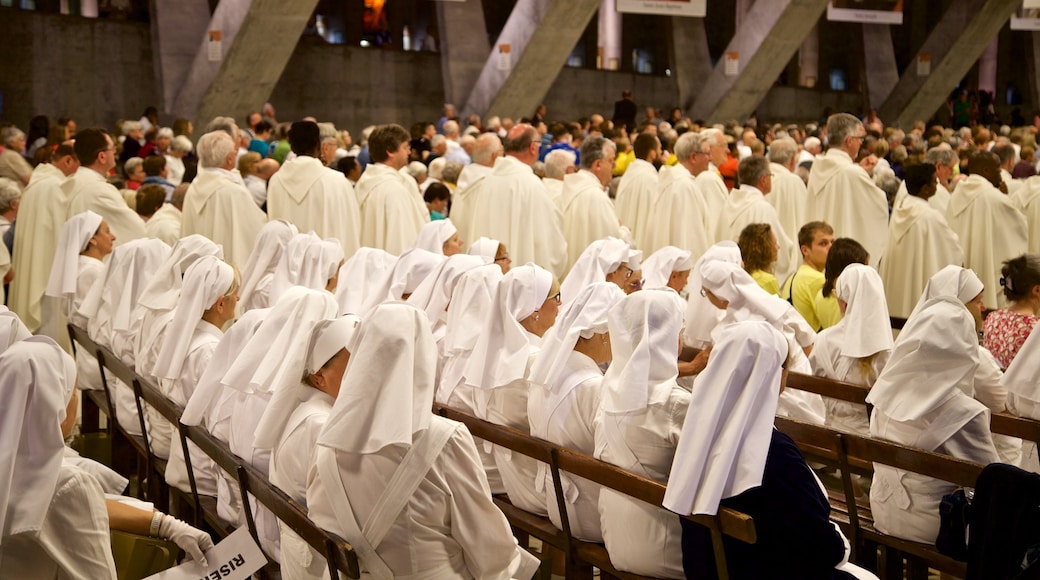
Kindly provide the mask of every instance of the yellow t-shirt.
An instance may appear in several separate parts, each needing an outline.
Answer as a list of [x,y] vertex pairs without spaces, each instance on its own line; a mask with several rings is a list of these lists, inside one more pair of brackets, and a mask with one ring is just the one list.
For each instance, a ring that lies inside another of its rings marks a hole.
[[825,298],[822,294],[822,290],[816,294],[814,302],[815,311],[822,330],[836,325],[842,318],[838,301],[833,292],[831,296]]
[[751,276],[760,287],[769,293],[775,295],[779,295],[779,284],[775,276],[771,273],[761,270],[757,270],[749,275]]
[[815,306],[815,298],[819,294],[825,282],[825,277],[823,273],[803,263],[796,272],[785,281],[780,297],[791,303],[813,329],[817,331],[821,329]]
[[619,176],[623,175],[629,164],[635,160],[634,149],[627,152],[618,154],[616,157],[615,164],[613,171],[613,176]]

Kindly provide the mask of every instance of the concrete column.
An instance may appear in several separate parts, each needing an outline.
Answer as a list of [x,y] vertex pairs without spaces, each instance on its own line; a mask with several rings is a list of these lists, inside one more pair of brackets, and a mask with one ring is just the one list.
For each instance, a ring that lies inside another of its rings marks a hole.
[[[219,70],[209,83],[204,84],[205,71],[193,69],[189,78],[191,92],[181,94],[184,106],[194,101],[192,97],[202,92],[198,107],[191,118],[195,119],[195,126],[201,128],[216,115],[228,115],[239,119],[252,108],[258,110],[267,99],[284,70],[316,5],[318,0],[296,0],[289,2],[278,0],[254,0],[236,3],[227,24],[237,32],[231,42],[225,41],[225,52],[222,62],[206,64],[219,65]],[[206,59],[205,49],[196,57],[196,64]],[[218,5],[217,14],[231,1],[224,0]],[[238,18],[244,4],[245,14]],[[199,67],[207,70],[211,67]]]
[[552,3],[516,61],[514,67],[491,101],[487,115],[512,116],[522,115],[534,110],[544,99],[575,45],[582,35],[599,7],[599,0],[557,0]]
[[994,36],[989,44],[984,51],[979,60],[979,69],[978,90],[985,91],[996,94],[999,41],[999,34]]
[[490,53],[482,4],[478,1],[466,2],[436,2],[438,23],[439,45],[444,92],[447,102],[455,104],[464,103],[477,81]]
[[[598,15],[598,48],[602,59],[598,67],[607,70],[620,70],[622,67],[621,62],[622,56],[622,29],[621,14],[617,13],[615,0],[601,0]],[[631,54],[623,57],[631,59]]]
[[156,77],[159,82],[161,102],[157,107],[165,113],[172,113],[178,93],[185,84],[189,72],[199,51],[199,39],[205,37],[210,21],[209,0],[151,0],[151,24],[152,54]]
[[[1029,86],[1023,92],[1031,100],[1027,101],[1035,104],[1040,103],[1040,76],[1037,72],[1040,61],[1040,32],[1031,32],[1026,43],[1027,50],[1024,55],[1028,82]],[[1032,120],[1027,118],[1027,122]]]
[[703,87],[694,104],[692,117],[721,122],[733,119],[743,120],[751,114],[767,93],[821,16],[828,4],[828,0],[772,0],[754,3],[725,52],[739,54],[737,75],[726,75],[727,57],[720,59],[709,77],[704,80]]
[[899,73],[893,46],[891,34],[891,26],[886,24],[862,24],[866,73],[866,82],[870,106],[873,110],[879,108],[899,81]]
[[805,87],[814,87],[822,82],[819,75],[819,32],[818,25],[815,25],[803,42],[798,51],[798,65],[799,71],[798,86]]
[[[189,67],[169,112],[177,116],[194,120],[203,99],[228,55],[240,28],[250,8],[250,0],[226,0],[219,3],[200,34],[195,38],[195,50]],[[208,54],[209,45],[208,30],[219,30],[221,34],[221,60],[211,61]],[[164,26],[163,22],[159,21],[158,26]]]
[[968,72],[1002,27],[1021,4],[1019,0],[953,0],[920,49],[920,53],[930,54],[931,70],[928,76],[918,76],[916,59],[912,62],[880,109],[878,114],[890,125],[909,127],[915,120],[928,119],[946,101],[953,86]]
[[669,21],[671,34],[671,53],[672,74],[676,81],[679,105],[685,113],[689,112],[697,95],[702,89],[704,81],[712,72],[710,56],[704,22],[705,18],[671,17]]
[[735,13],[735,28],[739,29],[747,17],[748,13],[750,10],[754,0],[736,0]]
[[[485,115],[495,97],[511,73],[550,6],[550,0],[518,0],[485,62],[475,85],[466,99],[466,104],[460,112],[462,117],[474,113]],[[508,67],[502,66],[507,58],[500,55],[499,47],[509,45]],[[576,40],[567,45],[568,55]],[[579,26],[573,24],[582,31],[587,23]],[[442,39],[446,37],[442,32]]]

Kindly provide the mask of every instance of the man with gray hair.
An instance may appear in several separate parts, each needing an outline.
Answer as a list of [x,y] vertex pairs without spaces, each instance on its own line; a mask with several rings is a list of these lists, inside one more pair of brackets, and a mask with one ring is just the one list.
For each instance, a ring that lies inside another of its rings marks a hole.
[[796,165],[797,166],[807,162],[811,164],[815,159],[816,155],[819,155],[822,151],[822,145],[820,139],[816,137],[808,137],[803,142],[801,151],[798,154]]
[[[888,214],[888,202],[886,194],[876,186],[864,167],[856,162],[862,144],[867,134],[861,121],[855,116],[844,113],[837,113],[828,118],[827,129],[829,148],[827,152],[815,158],[810,172],[807,190],[807,219],[825,221],[833,227],[835,236],[852,238],[859,242],[869,253],[871,264],[876,266],[883,256],[887,236]],[[863,161],[876,163],[876,159],[870,156]]]
[[[711,162],[707,170],[696,175],[696,182],[704,197],[710,216],[716,216],[723,208],[729,195],[729,190],[719,171],[720,167],[727,161],[729,154],[729,147],[724,133],[718,129],[712,128],[701,131],[702,138],[709,146]],[[714,236],[713,232],[709,235]]]
[[782,281],[798,267],[798,247],[785,232],[780,222],[776,209],[766,201],[772,190],[773,177],[770,162],[763,157],[753,155],[740,160],[738,167],[738,176],[739,188],[732,190],[717,224],[716,239],[720,241],[725,240],[737,241],[744,228],[750,224],[768,224],[771,228],[778,244],[777,259],[773,274]]
[[468,165],[471,161],[469,156],[462,147],[460,143],[460,130],[458,122],[450,120],[443,124],[443,134],[446,139],[446,143],[447,149],[444,155],[448,161],[454,161],[463,165]]
[[648,221],[658,194],[659,180],[658,171],[654,164],[662,161],[662,146],[658,137],[649,133],[642,133],[636,137],[633,146],[634,160],[629,163],[618,185],[615,206],[620,221],[632,231],[632,237],[636,247],[643,249],[650,247],[649,240],[651,226]]
[[772,191],[770,195],[765,196],[765,200],[776,209],[779,220],[784,232],[790,240],[796,240],[800,227],[809,221],[806,217],[806,203],[807,195],[805,182],[795,173],[798,151],[797,143],[789,136],[772,141],[769,147],[768,157],[772,174]]
[[204,134],[198,141],[199,173],[186,192],[182,212],[182,237],[198,233],[223,246],[225,260],[229,263],[241,267],[245,265],[260,230],[267,220],[238,174],[231,171],[237,167],[237,152],[235,142],[222,130]]
[[16,182],[23,189],[28,183],[33,170],[31,166],[22,154],[26,144],[26,138],[25,133],[16,127],[11,126],[4,129],[0,136],[4,148],[0,155],[0,177],[4,177]]
[[5,304],[5,288],[11,281],[14,273],[11,269],[11,257],[8,245],[2,241],[11,227],[19,212],[20,200],[22,196],[22,190],[18,183],[7,178],[0,178],[0,304]]
[[320,143],[320,153],[319,160],[327,167],[332,167],[337,160],[336,154],[338,147],[338,133],[333,123],[317,123],[319,129]]
[[665,246],[674,246],[690,252],[694,262],[714,243],[712,222],[718,214],[709,213],[708,204],[695,178],[708,170],[711,157],[711,145],[702,134],[690,131],[680,136],[675,145],[675,153],[678,159],[678,164],[662,174],[659,180],[660,192],[651,210],[651,216],[648,222],[653,228],[648,237],[649,245],[643,252],[650,254]]
[[571,268],[590,243],[609,236],[620,237],[620,224],[612,203],[605,190],[611,180],[616,158],[616,147],[613,142],[602,137],[590,137],[584,141],[579,151],[580,165],[579,171],[566,176],[559,204],[563,219],[563,227],[567,242],[568,254],[567,271]]
[[576,162],[577,156],[574,152],[563,149],[558,149],[549,152],[546,156],[543,164],[545,175],[542,181],[550,198],[558,208],[563,190],[565,176],[577,171]]
[[[954,167],[959,161],[959,157],[950,146],[944,143],[927,151],[924,158],[924,163],[935,167],[935,174],[937,185],[935,191],[927,200],[928,205],[945,216],[951,197],[951,187],[950,182],[952,178]],[[905,180],[900,183],[893,206],[897,203],[908,194],[907,185]]]
[[167,163],[167,175],[166,179],[175,186],[180,184],[183,180],[185,174],[186,168],[183,160],[185,156],[193,150],[194,146],[189,138],[183,135],[175,137],[172,141],[169,151],[165,156]]
[[494,133],[482,133],[474,142],[472,157],[473,162],[465,166],[459,176],[457,185],[456,192],[464,191],[469,185],[490,174],[496,159],[503,155],[502,140]]
[[147,235],[158,239],[173,247],[181,237],[182,223],[182,210],[186,194],[190,186],[190,183],[183,183],[175,187],[169,201],[161,206],[152,216],[145,225]]

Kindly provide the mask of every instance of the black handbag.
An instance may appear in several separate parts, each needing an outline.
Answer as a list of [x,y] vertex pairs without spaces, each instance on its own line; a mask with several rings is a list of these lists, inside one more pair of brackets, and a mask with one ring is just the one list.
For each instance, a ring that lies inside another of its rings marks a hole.
[[967,542],[968,524],[971,504],[963,489],[958,489],[953,493],[943,496],[939,507],[940,519],[939,533],[936,539],[936,547],[939,552],[957,560],[966,562],[968,558]]

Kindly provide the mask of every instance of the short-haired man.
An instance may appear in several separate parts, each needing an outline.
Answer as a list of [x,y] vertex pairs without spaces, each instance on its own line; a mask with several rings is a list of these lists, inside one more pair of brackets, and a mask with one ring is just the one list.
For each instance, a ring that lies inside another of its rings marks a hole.
[[148,236],[159,239],[172,247],[181,238],[182,212],[185,196],[190,185],[189,183],[183,183],[175,187],[169,201],[157,210],[148,221],[145,226]]
[[260,230],[268,219],[254,202],[251,194],[245,186],[240,176],[232,171],[237,165],[237,146],[225,131],[218,130],[202,135],[197,145],[199,157],[199,173],[188,189],[184,202],[181,231],[182,235],[200,234],[222,246],[226,262],[241,267],[245,265]]
[[[701,131],[702,140],[708,145],[710,160],[708,168],[695,176],[696,183],[703,195],[710,215],[715,216],[722,210],[729,195],[729,189],[720,172],[720,168],[729,160],[730,151],[726,136],[721,130],[712,128]],[[714,236],[714,231],[709,234]]]
[[890,315],[907,319],[923,292],[929,279],[938,271],[950,264],[959,265],[964,262],[963,253],[957,236],[950,227],[942,213],[937,210],[929,203],[940,186],[936,179],[936,165],[924,163],[906,167],[904,186],[908,192],[896,197],[888,229],[887,247],[891,249],[878,264],[879,273],[883,281]]
[[153,184],[162,187],[165,193],[165,201],[168,201],[173,192],[175,185],[166,180],[168,174],[166,157],[159,155],[152,155],[143,160],[142,166],[145,176],[141,185],[149,185]]
[[716,239],[737,241],[744,228],[750,224],[763,223],[770,225],[778,245],[777,257],[774,272],[778,279],[785,279],[796,267],[798,258],[796,246],[784,231],[775,208],[765,200],[771,195],[773,178],[769,161],[762,157],[752,155],[741,160],[738,165],[738,178],[740,186],[732,191],[717,222]]
[[888,200],[886,194],[876,186],[864,167],[856,162],[862,144],[867,135],[862,123],[857,117],[844,113],[831,115],[827,123],[827,131],[830,147],[826,153],[815,158],[810,172],[807,190],[807,210],[809,219],[822,220],[830,224],[840,236],[852,238],[862,244],[873,260],[880,260],[884,253],[888,220]]
[[825,222],[815,221],[805,224],[798,232],[798,242],[802,258],[802,264],[784,283],[780,296],[791,303],[813,329],[819,331],[820,325],[815,308],[815,298],[821,291],[825,281],[824,270],[828,253],[834,238],[834,229]]
[[563,190],[565,176],[577,171],[576,161],[577,155],[571,151],[563,150],[555,150],[546,155],[544,163],[545,176],[542,181],[551,200],[559,208],[560,200]]
[[[950,181],[953,175],[953,168],[959,160],[957,154],[948,145],[941,145],[928,150],[924,159],[925,164],[933,166],[936,183],[935,193],[927,198],[927,203],[941,214],[946,214],[951,196],[950,189]],[[907,183],[904,179],[896,196],[897,204],[900,199],[907,194]]]
[[410,146],[410,134],[399,124],[378,125],[369,136],[368,145],[372,163],[367,165],[355,188],[360,208],[361,222],[361,246],[379,248],[398,256],[411,247],[423,225],[429,221],[429,213],[415,180],[399,171],[409,162]]
[[1017,196],[1021,188],[1024,184],[1022,180],[1014,180],[1011,172],[1016,162],[1017,153],[1009,140],[1005,137],[1000,137],[990,151],[997,155],[999,162],[999,167],[1001,179],[1006,187],[1008,195],[1013,198]]
[[456,192],[461,192],[474,182],[490,174],[497,158],[503,155],[503,146],[500,138],[495,133],[484,133],[475,139],[472,156],[472,163],[465,166],[460,173],[456,187]]
[[663,161],[661,141],[655,134],[643,133],[637,136],[633,144],[634,160],[629,163],[618,185],[615,203],[617,214],[620,221],[631,230],[634,243],[638,248],[649,248],[650,228],[652,227],[648,221],[654,204],[657,198],[659,177],[656,165]]
[[590,243],[610,236],[619,237],[620,224],[613,205],[605,190],[611,180],[616,156],[616,147],[613,142],[602,137],[590,137],[583,142],[580,152],[579,171],[566,176],[559,204],[563,217],[563,227],[568,249],[568,272]]
[[665,246],[675,246],[690,253],[695,262],[713,243],[713,221],[717,215],[710,213],[703,193],[695,180],[697,176],[708,170],[711,158],[710,143],[699,133],[690,131],[680,136],[675,145],[675,154],[679,163],[661,175],[659,182],[660,192],[651,211],[651,217],[648,223],[652,225],[652,230],[649,234],[649,245],[643,251],[651,253]]
[[[267,190],[267,206],[270,219],[283,219],[297,226],[301,232],[313,231],[323,239],[334,238],[340,241],[346,258],[352,256],[361,243],[360,210],[354,190],[344,174],[326,166],[321,158],[323,143],[319,124],[309,121],[298,121],[292,124],[288,134],[291,148],[296,157],[288,161],[269,178]],[[328,153],[330,159],[335,148]]]
[[797,144],[790,136],[774,140],[769,146],[768,157],[772,174],[772,192],[764,199],[775,208],[783,230],[789,239],[794,240],[802,224],[806,223],[806,203],[807,195],[805,182],[795,173],[798,150]]
[[108,174],[116,165],[116,149],[110,134],[100,129],[87,129],[78,133],[74,145],[74,149],[81,165],[73,175],[63,185],[68,201],[66,215],[66,219],[84,211],[90,210],[101,215],[108,224],[112,233],[116,238],[115,245],[117,246],[132,240],[145,237],[144,222],[127,204],[120,192],[106,181]]

